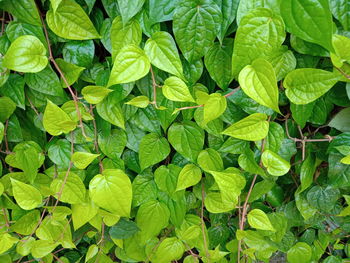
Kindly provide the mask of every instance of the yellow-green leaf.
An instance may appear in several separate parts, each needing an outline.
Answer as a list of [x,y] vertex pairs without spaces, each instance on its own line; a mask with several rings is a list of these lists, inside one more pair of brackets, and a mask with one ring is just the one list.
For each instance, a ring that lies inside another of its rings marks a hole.
[[95,159],[100,155],[98,154],[94,154],[86,152],[74,152],[71,158],[71,160],[75,166],[79,169],[84,169]]
[[17,203],[22,209],[26,210],[30,210],[35,208],[39,206],[42,202],[42,196],[40,192],[36,188],[32,186],[11,178],[11,181],[13,193],[15,199]]

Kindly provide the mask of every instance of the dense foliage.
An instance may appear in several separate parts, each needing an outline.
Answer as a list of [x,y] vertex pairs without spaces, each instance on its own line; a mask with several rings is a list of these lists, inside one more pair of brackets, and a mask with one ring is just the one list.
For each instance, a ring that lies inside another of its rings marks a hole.
[[146,262],[165,263],[173,261],[196,262],[284,262],[297,263],[320,262],[349,262],[350,202],[350,66],[350,2],[346,0],[48,0],[0,0],[1,17],[0,58],[0,137],[1,141],[0,184],[0,262]]

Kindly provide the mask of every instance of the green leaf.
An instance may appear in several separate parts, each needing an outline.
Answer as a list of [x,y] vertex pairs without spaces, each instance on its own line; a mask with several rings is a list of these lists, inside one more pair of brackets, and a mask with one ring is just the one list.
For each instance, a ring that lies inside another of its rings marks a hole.
[[327,0],[286,0],[281,2],[281,13],[286,24],[287,31],[297,36],[306,41],[318,44],[329,50],[333,50],[331,42],[333,30],[332,27],[332,15],[330,11],[329,4]]
[[182,190],[195,185],[201,180],[202,176],[201,170],[195,165],[193,164],[186,164],[188,165],[184,166],[179,175],[176,188],[176,191]]
[[342,162],[340,163],[346,164],[350,164],[350,155],[348,155],[344,157],[340,160]]
[[39,210],[34,210],[24,215],[18,220],[17,219],[16,223],[11,226],[12,231],[14,231],[22,235],[29,235],[35,231],[36,229],[36,227],[40,219],[40,214]]
[[76,123],[73,121],[71,119],[63,110],[49,100],[48,99],[43,118],[43,125],[46,131],[50,134],[54,136],[60,135],[60,134],[64,133],[68,133],[76,128]]
[[284,80],[283,84],[286,89],[286,94],[290,101],[296,104],[307,104],[315,100],[323,95],[335,85],[340,78],[338,74],[319,69],[306,68],[302,69],[297,69],[289,73]]
[[171,35],[169,33],[162,31],[153,34],[151,38],[147,40],[146,44],[144,49],[146,54],[149,58],[151,63],[155,66],[162,70],[174,75],[180,78],[183,78],[183,70],[182,65],[175,42]]
[[220,10],[216,3],[211,0],[191,0],[187,1],[181,1],[175,11],[173,21],[173,29],[176,40],[184,56],[189,62],[193,62],[199,59],[205,55],[215,38],[220,29],[220,26],[222,19]]
[[68,82],[68,85],[71,85],[77,81],[81,74],[85,69],[84,67],[80,67],[74,64],[69,63],[65,61],[62,59],[59,58],[55,60],[57,64],[61,70],[64,75],[66,80],[67,80],[67,83],[62,79],[61,80],[62,86],[66,86]]
[[3,0],[1,4],[3,9],[7,11],[12,14],[21,21],[34,25],[38,26],[42,26],[42,25],[39,13],[36,4],[34,0],[20,0],[16,1],[8,0]]
[[138,96],[125,103],[126,104],[141,108],[146,108],[150,103],[149,98],[145,96]]
[[310,262],[312,255],[312,250],[310,246],[307,243],[303,242],[298,242],[292,247],[288,250],[287,255],[288,262],[293,263],[306,263]]
[[155,201],[150,201],[141,205],[136,215],[136,222],[138,227],[141,231],[140,234],[141,238],[144,242],[148,240],[153,237],[157,236],[163,228],[164,228],[168,225],[170,214],[169,210],[165,204],[161,202],[153,200]]
[[100,86],[87,86],[83,88],[81,92],[87,102],[91,104],[97,104],[101,102],[109,93],[113,91],[113,90]]
[[11,178],[11,182],[12,186],[13,194],[16,201],[21,208],[25,210],[30,210],[35,208],[42,203],[42,196],[40,192],[34,187],[17,180]]
[[232,60],[232,76],[237,79],[239,72],[247,65],[251,64],[256,59],[260,57],[268,57],[278,49],[280,48],[285,39],[285,35],[284,23],[281,17],[273,12],[272,10],[264,8],[256,8],[245,16],[242,19],[238,28],[235,39]]
[[158,163],[166,158],[170,153],[170,147],[168,142],[165,137],[160,137],[158,134],[154,133],[150,133],[143,137],[140,143],[139,158],[140,162],[141,170],[143,170],[148,167]]
[[166,238],[162,241],[152,257],[152,262],[159,263],[163,263],[170,262],[172,261],[181,259],[182,256],[185,250],[185,246],[183,244],[179,239],[175,237],[170,237],[172,238]]
[[266,230],[275,232],[276,231],[274,227],[272,225],[267,215],[262,210],[258,209],[252,209],[248,214],[247,219],[248,217],[248,222],[251,227],[262,230]]
[[211,77],[218,85],[221,89],[226,90],[232,79],[231,73],[232,69],[231,60],[232,62],[232,53],[233,39],[225,39],[222,44],[215,42],[210,48],[206,54],[204,59],[205,65]]
[[26,237],[22,239],[21,242],[18,243],[16,247],[16,252],[22,256],[26,256],[30,254],[32,246],[34,245],[35,238],[31,237]]
[[168,133],[168,139],[171,144],[176,150],[178,152],[183,156],[193,162],[197,160],[198,155],[203,148],[204,142],[204,133],[202,129],[195,123],[190,121],[185,121],[182,123],[175,123],[169,128]]
[[277,85],[277,81],[274,70],[271,64],[267,61],[263,59],[255,59],[252,64],[245,67],[239,74],[239,82],[241,87],[246,94],[253,99],[259,103],[274,110],[279,113],[278,100],[279,94]]
[[215,1],[218,5],[220,9],[221,6],[222,19],[221,26],[218,34],[218,38],[222,44],[224,38],[226,34],[229,29],[230,26],[234,20],[236,16],[237,8],[238,8],[239,0],[215,0]]
[[129,178],[122,170],[112,169],[105,169],[102,173],[97,175],[90,181],[89,188],[89,193],[92,201],[102,208],[107,210],[115,214],[120,216],[129,217],[130,213],[132,197],[132,188],[131,183]]
[[336,114],[329,123],[328,126],[331,127],[332,127],[342,132],[349,132],[350,130],[350,122],[349,118],[350,108],[345,108]]
[[96,109],[97,109],[97,113],[105,120],[111,123],[112,124],[117,126],[123,129],[125,129],[125,122],[123,113],[119,101],[115,99],[116,92],[112,92],[114,93],[109,94],[102,102],[98,103]]
[[123,24],[121,16],[117,16],[113,21],[112,23],[111,32],[111,37],[112,55],[113,61],[123,47],[129,45],[129,44],[133,44],[137,46],[139,45],[142,39],[142,31],[139,22],[136,20],[132,20],[127,23],[124,26]]
[[180,78],[173,76],[168,78],[164,81],[164,85],[162,87],[162,91],[164,96],[168,99],[173,101],[186,102],[194,102],[194,100],[186,84]]
[[32,246],[31,251],[32,256],[36,258],[42,258],[51,253],[59,244],[60,243],[56,242],[45,240],[36,240]]
[[120,12],[122,17],[123,23],[125,26],[129,21],[129,20],[137,14],[141,9],[145,2],[145,0],[135,0],[132,5],[128,0],[117,0],[119,7]]
[[342,25],[344,29],[345,30],[349,31],[350,29],[350,13],[349,11],[350,7],[350,3],[346,0],[330,0],[330,5],[333,15]]
[[277,50],[270,54],[266,59],[270,62],[273,67],[276,74],[277,81],[279,81],[283,79],[287,74],[296,68],[297,61],[292,51],[288,50],[288,46],[282,46],[277,52]]
[[72,64],[74,64],[81,67],[87,68],[91,66],[92,65],[95,53],[95,46],[93,40],[88,40],[84,41],[70,41],[65,44],[62,51],[64,60]]
[[285,174],[289,171],[290,167],[290,163],[285,160],[280,156],[274,152],[269,150],[265,150],[262,155],[262,160],[263,164],[267,169],[268,173],[274,176],[281,176]]
[[6,97],[0,97],[0,121],[3,122],[4,122],[12,115],[16,108],[16,105],[10,98]]
[[310,205],[325,212],[330,212],[334,207],[336,203],[340,196],[340,192],[338,188],[335,188],[331,186],[323,187],[316,185],[311,188],[307,193],[307,200]]
[[47,66],[46,68],[41,71],[37,73],[27,73],[24,78],[25,82],[31,89],[39,92],[45,94],[60,97],[64,97],[64,91],[58,77],[55,72],[54,72],[50,66]]
[[222,115],[225,111],[227,107],[227,102],[225,97],[218,93],[212,93],[214,94],[210,94],[208,98],[204,104],[203,117],[203,124],[205,125],[209,122],[216,119]]
[[46,16],[46,20],[49,27],[54,33],[60,37],[73,40],[84,40],[100,38],[100,36],[89,18],[80,5],[73,0],[61,0],[56,9],[56,10],[51,9],[47,12]]
[[108,83],[108,87],[116,84],[127,83],[135,81],[142,78],[149,72],[150,68],[150,63],[148,58],[143,50],[134,44],[130,44],[123,47],[117,55],[115,59],[114,63]]
[[21,72],[39,72],[45,68],[48,62],[46,55],[46,49],[42,43],[37,37],[29,35],[25,35],[17,38],[11,45],[7,51],[4,58],[3,63],[4,66],[9,69]]
[[158,22],[162,22],[170,20],[172,20],[174,11],[178,0],[150,0],[149,3],[149,16],[152,22],[152,24],[154,24]]
[[56,194],[61,192],[60,200],[67,203],[72,204],[78,204],[82,202],[84,202],[85,198],[86,190],[83,182],[78,175],[72,172],[59,172],[57,178],[53,180],[50,186],[50,189]]
[[198,156],[197,162],[201,169],[205,171],[205,172],[222,171],[224,168],[223,161],[219,153],[213,149],[209,148],[200,152]]
[[119,159],[122,154],[127,143],[127,136],[123,129],[112,129],[109,134],[105,135],[101,133],[98,137],[98,143],[100,148],[102,152],[110,158],[115,160]]
[[252,141],[256,141],[261,140],[268,135],[269,128],[269,124],[266,114],[258,113],[254,113],[243,119],[233,124],[221,133],[232,137],[244,140]]
[[79,169],[84,169],[94,160],[100,155],[98,154],[93,154],[86,152],[74,152],[71,158],[71,160],[75,166]]
[[299,105],[292,103],[290,103],[290,108],[292,113],[292,117],[301,128],[304,128],[309,118],[311,117],[315,103],[316,102],[310,102],[312,103],[304,104],[299,104]]
[[123,218],[119,220],[118,223],[111,227],[109,231],[110,236],[115,239],[125,239],[130,237],[136,233],[140,230],[135,222],[126,220],[126,219]]

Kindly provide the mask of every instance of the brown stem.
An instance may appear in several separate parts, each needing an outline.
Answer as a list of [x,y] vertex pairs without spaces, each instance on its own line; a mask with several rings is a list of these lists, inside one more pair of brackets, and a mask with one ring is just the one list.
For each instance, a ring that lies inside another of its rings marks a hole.
[[5,208],[2,208],[3,215],[5,222],[5,224],[8,230],[10,227],[10,223],[7,216],[7,212]]
[[350,80],[350,75],[349,75],[341,69],[337,67],[334,66],[344,77]]
[[152,70],[152,66],[150,66],[150,70],[152,81],[153,97],[153,102],[152,100],[151,104],[154,104],[157,109],[157,104],[155,103],[157,103],[156,99],[157,101],[157,93],[156,89],[158,85],[157,85],[153,69]]
[[73,99],[75,107],[79,121],[80,127],[82,131],[82,135],[86,138],[87,137],[85,131],[81,114],[78,103],[78,99],[76,95],[73,91],[68,82],[65,76],[60,68],[56,62],[53,56],[52,49],[51,47],[49,38],[48,33],[45,22],[43,19],[42,15],[40,15],[40,16],[44,31],[46,40],[47,42],[49,54],[49,59],[56,69],[60,75],[69,91]]

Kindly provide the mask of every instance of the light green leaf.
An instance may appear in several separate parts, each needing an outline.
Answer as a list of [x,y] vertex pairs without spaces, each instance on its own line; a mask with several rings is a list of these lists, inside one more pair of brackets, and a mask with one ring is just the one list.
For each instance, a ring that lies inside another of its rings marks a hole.
[[62,0],[56,8],[56,10],[51,9],[47,12],[46,16],[46,20],[48,25],[53,32],[57,35],[63,38],[74,40],[84,40],[100,38],[100,36],[89,18],[80,5],[73,0]]
[[142,49],[137,46],[133,44],[128,45],[123,47],[117,55],[115,59],[114,63],[107,86],[109,87],[116,84],[127,83],[135,81],[145,76],[149,72],[150,68],[150,63],[148,58]]
[[234,209],[237,204],[241,191],[244,187],[246,182],[245,178],[242,176],[240,171],[236,168],[230,167],[223,171],[210,171],[214,178],[220,190],[221,198],[223,203],[229,204],[230,210]]
[[278,49],[280,48],[285,39],[285,35],[284,23],[281,17],[269,9],[263,8],[256,8],[243,17],[238,28],[235,39],[232,60],[232,76],[237,79],[239,72],[247,65],[251,64],[256,59],[260,57],[268,57]]
[[4,58],[3,63],[4,66],[9,69],[21,72],[30,72],[34,73],[39,72],[45,68],[48,62],[46,55],[46,49],[39,39],[37,37],[29,35],[25,35],[17,38],[11,45],[7,51]]
[[218,38],[221,43],[222,43],[224,38],[228,32],[230,27],[236,16],[237,8],[238,8],[239,0],[215,0],[219,7],[221,7],[222,19],[220,30],[218,34]]
[[109,93],[113,91],[113,90],[100,86],[87,86],[83,88],[81,92],[87,102],[91,104],[97,104],[101,102]]
[[182,256],[185,251],[185,247],[181,241],[177,238],[176,237],[172,237],[170,238],[166,238],[162,241],[157,249],[151,259],[153,263],[165,263],[170,262],[181,259]]
[[16,247],[16,252],[22,256],[26,256],[30,254],[32,246],[34,245],[35,239],[36,238],[30,237],[25,237],[21,240],[22,241],[18,243]]
[[195,185],[201,180],[202,176],[201,170],[196,165],[192,164],[186,164],[188,165],[184,166],[179,175],[178,178],[177,184],[176,191],[182,190]]
[[43,118],[43,125],[46,131],[50,134],[54,136],[60,135],[60,134],[64,133],[68,133],[76,128],[76,122],[72,121],[68,114],[66,113],[60,108],[49,100],[48,99]]
[[289,73],[284,80],[283,84],[286,89],[286,94],[290,101],[296,104],[307,104],[315,100],[323,95],[335,85],[340,78],[338,74],[331,72],[319,69],[307,68],[302,69],[297,69]]
[[9,250],[14,244],[18,242],[18,239],[12,236],[8,233],[5,232],[5,233],[0,234],[0,255],[1,255],[5,252]]
[[122,17],[123,23],[125,25],[127,24],[129,20],[133,17],[140,11],[142,7],[145,2],[145,0],[134,0],[132,4],[130,4],[129,0],[117,0],[120,12]]
[[124,26],[123,24],[121,16],[118,16],[113,20],[111,30],[111,35],[112,55],[113,61],[122,48],[130,44],[134,44],[137,46],[141,43],[142,37],[142,31],[139,22],[136,20],[132,20],[127,23]]
[[194,102],[194,100],[187,86],[184,81],[183,82],[180,78],[173,76],[166,79],[162,88],[163,95],[168,99],[173,101],[186,102]]
[[114,169],[105,169],[102,173],[95,176],[90,182],[89,187],[89,191],[92,201],[102,208],[107,210],[115,214],[120,216],[129,217],[130,213],[132,197],[132,188],[131,183],[129,178],[122,170]]
[[336,55],[343,61],[350,63],[350,55],[348,51],[350,48],[350,38],[349,38],[345,36],[334,34],[332,40],[332,44]]
[[31,251],[32,256],[36,258],[42,258],[51,253],[59,244],[60,243],[56,242],[45,240],[36,240],[32,246]]
[[276,231],[274,227],[272,225],[267,215],[262,210],[258,209],[252,209],[248,214],[248,222],[251,227],[262,230],[266,230],[275,232]]
[[256,141],[260,140],[264,138],[268,135],[269,128],[269,124],[266,114],[258,113],[254,113],[243,119],[233,124],[221,133],[232,137],[244,140],[252,141]]
[[2,183],[0,181],[0,197],[2,195],[4,191],[4,187]]
[[143,170],[148,167],[158,163],[166,158],[170,153],[170,147],[168,142],[165,137],[160,137],[158,134],[154,133],[150,133],[143,137],[140,143],[139,158],[140,162],[141,170]]
[[206,54],[204,59],[205,65],[211,77],[218,85],[221,89],[226,90],[232,79],[231,73],[232,69],[232,64],[231,66],[232,59],[232,55],[233,39],[225,39],[222,44],[215,42],[210,48]]
[[262,155],[262,160],[263,164],[267,169],[268,173],[275,176],[281,176],[285,174],[289,171],[290,167],[290,163],[283,159],[282,157],[275,153],[269,150],[265,150]]
[[147,40],[146,44],[144,49],[146,54],[149,58],[151,63],[155,66],[160,69],[176,76],[183,79],[183,70],[182,65],[175,42],[171,35],[167,32],[161,31],[153,34],[151,38]]
[[90,202],[90,198],[87,198],[86,202],[80,202],[76,204],[72,204],[71,209],[72,207],[72,216],[74,229],[76,230],[83,226],[84,224],[88,223],[91,219],[95,217],[97,213],[99,208],[91,201]]
[[348,155],[344,157],[340,160],[341,163],[348,164],[349,166],[350,162],[350,155]]
[[71,158],[71,160],[75,166],[79,169],[84,169],[94,160],[100,155],[98,154],[93,154],[86,152],[74,152]]
[[227,106],[227,102],[225,97],[218,93],[212,93],[214,94],[210,94],[208,98],[204,104],[203,117],[203,125],[205,125],[209,122],[221,116],[225,111]]
[[68,172],[59,172],[57,178],[53,180],[50,186],[50,188],[57,196],[57,193],[61,192],[60,200],[67,203],[72,204],[78,204],[84,202],[85,198],[86,191],[85,186],[83,182],[78,175],[72,172],[66,173]]
[[287,254],[287,258],[289,263],[306,263],[310,262],[312,255],[312,249],[307,243],[303,242],[298,242],[292,247],[288,250]]
[[[84,67],[80,67],[74,64],[70,63],[67,62],[60,58],[59,58],[55,60],[59,67],[63,73],[68,83],[68,85],[71,85],[76,82],[79,78],[81,74],[85,69]],[[67,86],[66,82],[62,79],[61,80],[62,86],[66,87]]]
[[175,35],[176,41],[185,57],[189,62],[193,62],[201,58],[208,50],[220,29],[222,19],[221,15],[221,11],[217,4],[211,0],[190,0],[186,1],[181,1],[175,11],[173,19],[173,30]]
[[205,171],[206,172],[218,171],[222,171],[224,168],[223,161],[219,153],[213,149],[209,148],[200,152],[198,156],[197,162],[201,169]]
[[271,64],[267,61],[263,59],[255,59],[252,64],[245,67],[239,74],[239,82],[241,87],[246,94],[260,104],[270,108],[280,113],[278,105],[278,100],[279,94],[277,85],[277,81],[276,77],[275,72]]
[[164,203],[155,200],[151,201],[142,204],[138,210],[136,217],[136,221],[137,225],[141,231],[140,233],[141,239],[144,242],[148,241],[149,239],[158,235],[162,229],[166,227],[168,224],[170,216],[170,211]]
[[122,110],[122,109],[118,100],[117,101],[113,95],[116,93],[114,92],[109,95],[101,102],[97,104],[96,108],[99,115],[105,120],[123,129],[125,129],[125,125],[124,116]]
[[42,203],[42,196],[40,192],[34,187],[17,180],[11,178],[11,181],[13,193],[15,199],[17,203],[22,209],[26,210],[30,210],[35,208]]
[[24,215],[16,221],[16,223],[11,226],[11,230],[22,235],[29,235],[35,231],[36,229],[36,227],[40,219],[40,214],[39,210],[33,210]]
[[150,102],[148,97],[144,96],[138,96],[125,103],[126,104],[141,108],[146,108],[149,104]]
[[306,41],[318,44],[329,50],[333,50],[331,41],[333,32],[332,19],[332,14],[331,14],[328,0],[283,0],[281,3],[281,13],[286,24],[287,31],[297,36]]
[[91,244],[93,245],[89,246],[88,250],[87,250],[85,258],[85,262],[86,262],[91,259],[97,254],[99,249],[97,245],[95,244]]

